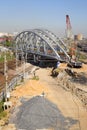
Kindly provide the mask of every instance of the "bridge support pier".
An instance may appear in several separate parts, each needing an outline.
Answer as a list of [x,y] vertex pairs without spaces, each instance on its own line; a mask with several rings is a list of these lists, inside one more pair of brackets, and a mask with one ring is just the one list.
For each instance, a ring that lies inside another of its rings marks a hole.
[[34,55],[34,62],[36,63],[37,62],[36,59],[36,55]]
[[34,61],[34,63],[38,63],[39,62],[38,55],[33,55]]

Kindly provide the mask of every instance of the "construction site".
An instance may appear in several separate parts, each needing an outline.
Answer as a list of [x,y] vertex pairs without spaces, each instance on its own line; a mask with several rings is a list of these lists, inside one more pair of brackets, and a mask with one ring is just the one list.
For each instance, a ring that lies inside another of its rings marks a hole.
[[27,31],[24,31],[18,34],[14,39],[14,45],[9,50],[2,52],[0,50],[0,100],[2,104],[0,102],[0,130],[86,130],[87,128],[87,39],[83,38],[82,34],[73,35],[72,28],[70,20],[69,15],[66,15],[66,37],[61,39],[54,34],[47,30],[35,29]]

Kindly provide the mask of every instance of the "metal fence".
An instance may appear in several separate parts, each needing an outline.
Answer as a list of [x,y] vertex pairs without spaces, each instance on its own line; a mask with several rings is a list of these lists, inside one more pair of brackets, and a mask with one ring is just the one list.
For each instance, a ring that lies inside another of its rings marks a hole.
[[[17,85],[23,82],[24,78],[24,74],[22,73],[19,74],[13,78],[11,80],[8,84],[7,91],[9,92],[13,90]],[[32,69],[25,72],[25,79],[28,78],[29,78],[29,76],[32,72],[33,74],[33,70],[34,72],[36,68],[35,67],[33,68]],[[5,90],[4,88],[0,94],[0,101],[4,98],[6,93],[5,94]],[[4,87],[5,89],[5,84]]]

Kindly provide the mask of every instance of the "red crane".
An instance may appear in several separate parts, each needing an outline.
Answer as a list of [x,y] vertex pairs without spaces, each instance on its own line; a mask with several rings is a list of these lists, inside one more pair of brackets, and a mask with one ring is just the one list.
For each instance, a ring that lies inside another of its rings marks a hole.
[[[79,61],[77,61],[76,53],[77,49],[76,50],[77,46],[76,48],[77,44],[77,41],[73,41],[73,43],[70,48],[70,53],[71,59],[68,64],[69,66],[74,67],[78,67],[76,68],[81,67],[82,67],[82,63]],[[72,31],[72,29],[70,21],[69,15],[66,15],[66,34],[68,39],[69,39],[73,38]]]
[[69,15],[66,15],[66,35],[68,39],[72,38],[72,29],[70,21]]

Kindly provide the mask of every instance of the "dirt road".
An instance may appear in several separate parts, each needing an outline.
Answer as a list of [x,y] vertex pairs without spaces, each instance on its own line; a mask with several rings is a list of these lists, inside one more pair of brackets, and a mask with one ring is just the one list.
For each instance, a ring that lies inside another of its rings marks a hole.
[[60,110],[63,114],[64,116],[73,118],[74,119],[79,120],[79,122],[70,129],[72,130],[86,130],[87,126],[87,111],[82,105],[82,104],[77,97],[73,95],[69,92],[65,91],[64,89],[59,86],[58,85],[57,80],[52,78],[50,75],[50,73],[49,69],[47,70],[43,69],[39,69],[41,70],[37,71],[37,75],[39,75],[40,82],[46,86],[48,89],[49,87],[50,92],[46,94],[46,97],[57,105]]

